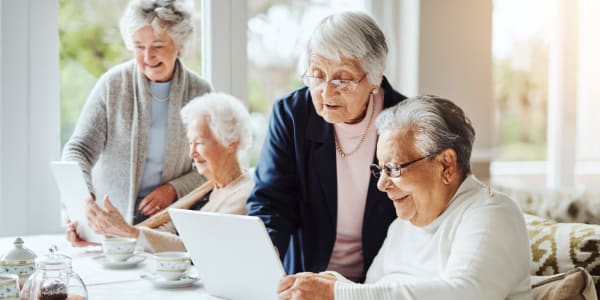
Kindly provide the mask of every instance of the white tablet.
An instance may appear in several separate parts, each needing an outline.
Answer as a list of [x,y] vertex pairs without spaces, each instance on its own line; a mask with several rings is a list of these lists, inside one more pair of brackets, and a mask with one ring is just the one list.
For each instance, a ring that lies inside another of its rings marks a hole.
[[105,237],[94,233],[88,225],[86,217],[86,206],[85,199],[90,196],[90,192],[88,188],[82,171],[77,162],[52,161],[51,164],[52,171],[61,195],[61,199],[66,209],[68,217],[72,221],[77,222],[77,234],[83,239],[92,242],[101,242]]

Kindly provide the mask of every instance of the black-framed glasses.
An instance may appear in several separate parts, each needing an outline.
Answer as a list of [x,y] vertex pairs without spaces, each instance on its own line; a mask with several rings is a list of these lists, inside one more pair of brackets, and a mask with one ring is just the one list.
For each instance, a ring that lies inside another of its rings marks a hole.
[[323,78],[312,76],[306,75],[306,72],[302,77],[303,82],[311,89],[319,89],[323,88],[325,84],[329,83],[334,88],[339,91],[344,93],[351,92],[355,91],[358,86],[363,79],[369,74],[365,73],[362,78],[357,81],[349,80],[335,79],[327,81]]
[[381,175],[382,169],[388,177],[392,178],[396,178],[401,177],[404,169],[413,164],[424,159],[431,157],[433,155],[428,155],[417,159],[401,164],[391,162],[384,164],[382,168],[375,164],[371,164],[370,167],[371,172],[374,177],[377,178]]

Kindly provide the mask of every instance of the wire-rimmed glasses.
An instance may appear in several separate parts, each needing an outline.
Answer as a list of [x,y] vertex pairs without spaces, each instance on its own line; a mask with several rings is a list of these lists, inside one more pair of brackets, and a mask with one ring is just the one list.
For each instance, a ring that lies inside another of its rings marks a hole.
[[371,164],[370,169],[372,174],[375,178],[379,178],[381,174],[382,169],[388,177],[393,178],[399,178],[402,174],[403,169],[405,169],[409,166],[417,162],[427,158],[431,157],[431,155],[427,155],[405,163],[401,164],[391,162],[383,165],[383,167],[380,167],[376,164]]
[[333,79],[328,81],[323,78],[313,76],[305,75],[307,74],[302,75],[302,79],[306,86],[307,86],[311,89],[319,89],[323,88],[325,84],[329,83],[335,89],[339,91],[344,93],[353,92],[357,88],[360,83],[369,73],[365,73],[362,78],[357,81],[349,80],[337,79]]

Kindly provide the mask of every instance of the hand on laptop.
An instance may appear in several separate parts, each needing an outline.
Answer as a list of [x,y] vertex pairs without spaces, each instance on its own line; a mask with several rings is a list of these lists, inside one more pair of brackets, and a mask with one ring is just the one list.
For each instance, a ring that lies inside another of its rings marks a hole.
[[316,299],[327,300],[334,300],[334,286],[336,279],[336,277],[330,274],[318,274],[307,272],[299,273],[287,276],[282,279],[278,287],[278,300],[312,300]]

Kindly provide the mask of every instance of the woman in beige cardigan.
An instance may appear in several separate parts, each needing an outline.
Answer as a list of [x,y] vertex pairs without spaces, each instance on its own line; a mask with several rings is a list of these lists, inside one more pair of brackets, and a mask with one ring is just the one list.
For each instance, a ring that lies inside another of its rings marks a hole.
[[[187,135],[189,142],[189,155],[198,173],[206,177],[209,181],[174,203],[170,207],[193,209],[199,209],[203,211],[236,214],[246,214],[245,204],[253,185],[252,175],[240,166],[240,156],[249,148],[251,137],[251,127],[249,114],[241,102],[232,96],[219,93],[212,93],[192,100],[181,111],[181,117],[187,129]],[[135,226],[130,225],[105,194],[103,208],[93,202],[87,220],[94,231],[105,236],[137,238],[139,246],[150,252],[173,251],[186,250],[181,240],[176,234],[176,230],[166,210]],[[81,240],[75,231],[75,225],[71,224],[67,230],[67,239],[75,246],[84,246],[92,243]]]
[[213,90],[211,85],[182,63],[178,57],[193,36],[194,26],[194,10],[183,0],[130,0],[120,22],[120,29],[123,40],[128,49],[132,51],[133,59],[113,67],[102,75],[90,93],[73,134],[64,147],[62,160],[77,162],[82,169],[91,195],[82,201],[100,201],[103,194],[109,194],[113,203],[130,224],[137,224],[167,207],[175,200],[189,193],[206,180],[193,171],[186,156],[186,135],[178,112],[190,100]]

